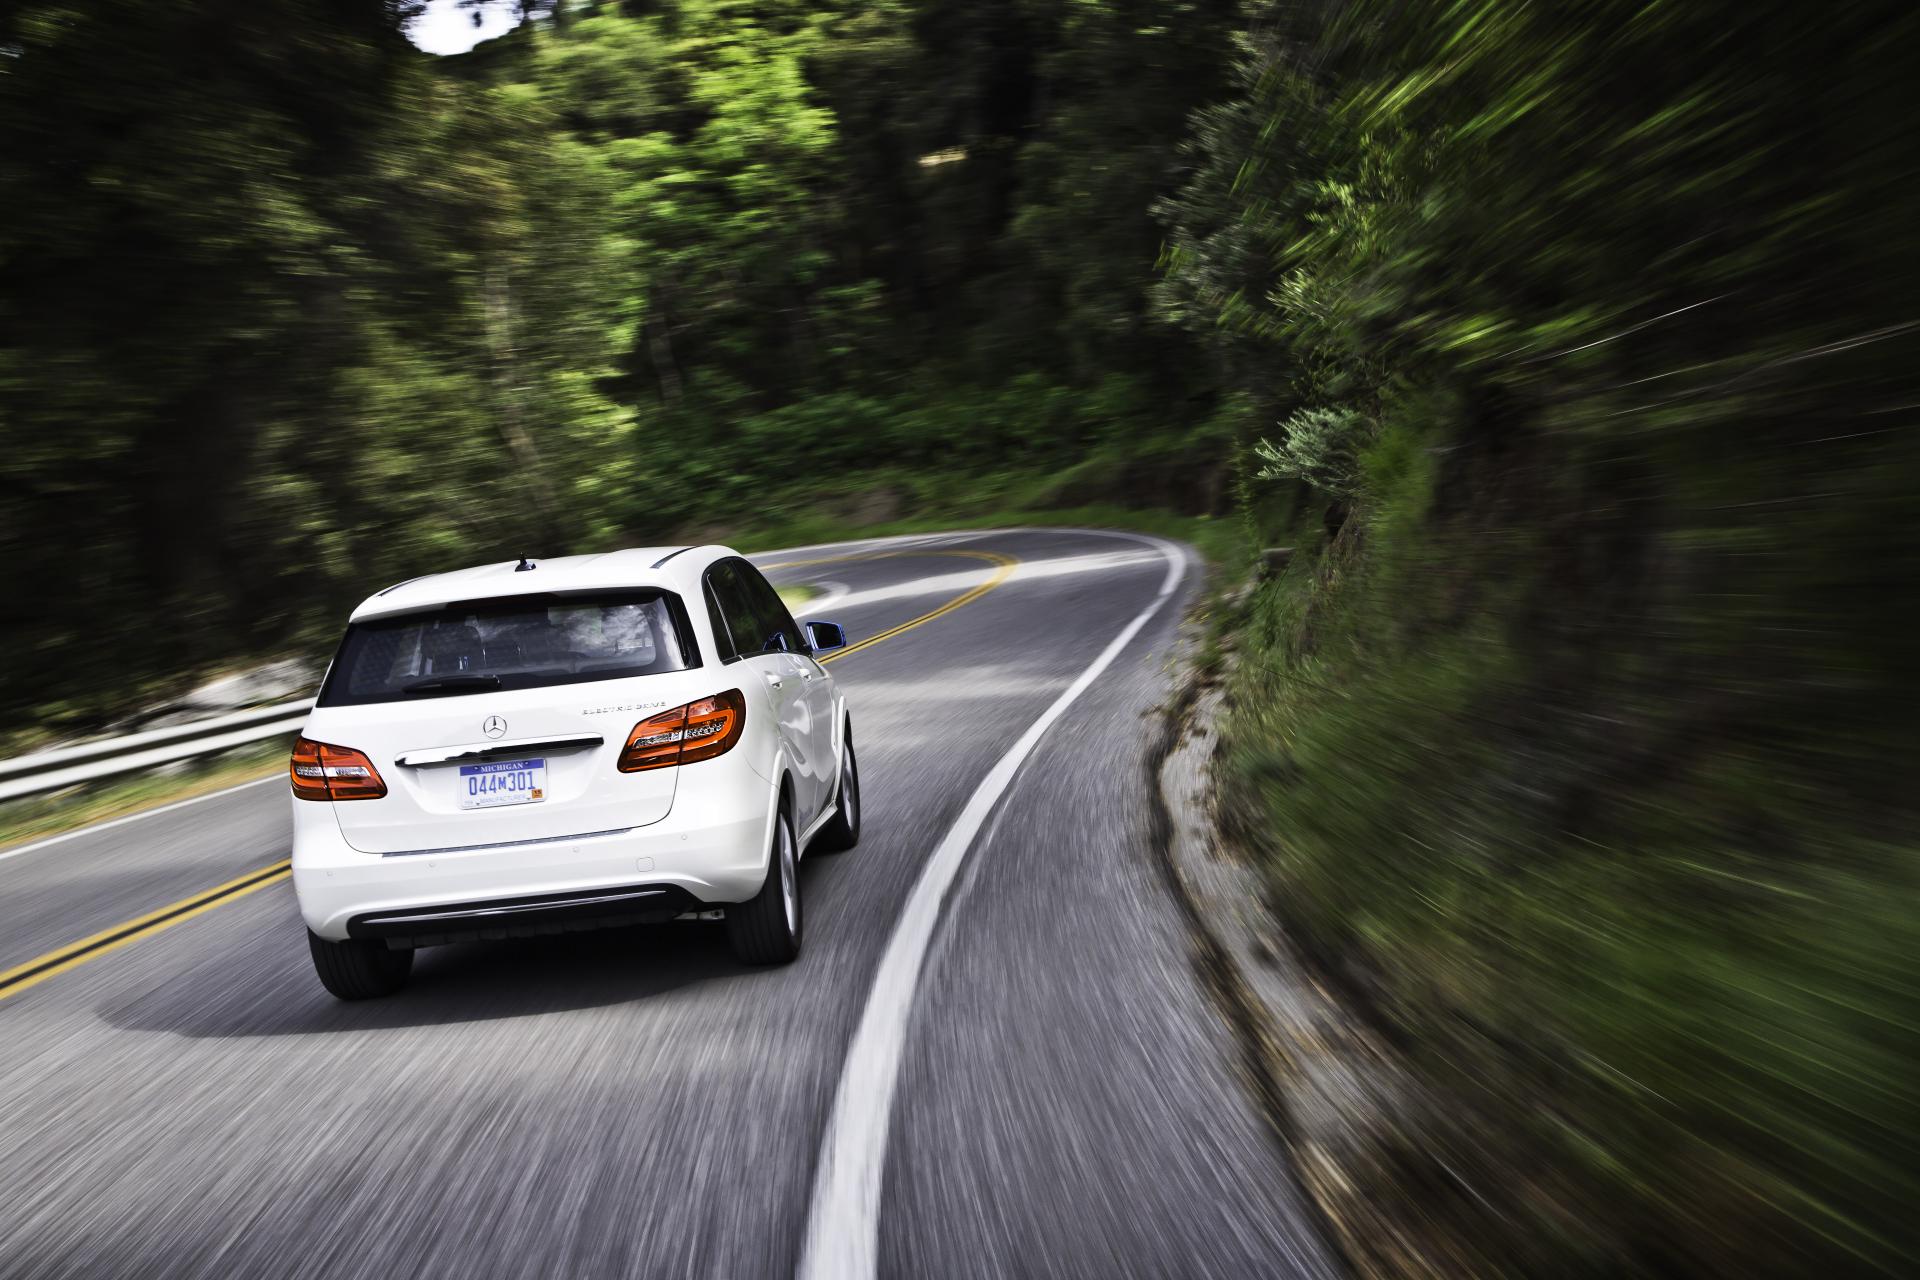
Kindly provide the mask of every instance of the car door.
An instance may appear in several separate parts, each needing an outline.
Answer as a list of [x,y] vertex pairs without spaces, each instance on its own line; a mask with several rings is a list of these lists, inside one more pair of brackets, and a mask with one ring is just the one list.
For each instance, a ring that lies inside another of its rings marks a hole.
[[770,583],[751,564],[743,564],[743,571],[752,578],[766,614],[780,630],[791,670],[800,682],[807,708],[804,754],[811,793],[809,812],[813,817],[824,811],[832,793],[837,775],[837,762],[834,755],[834,713],[832,680],[815,659],[805,634]]
[[758,587],[763,584],[751,566],[740,560],[721,561],[708,570],[708,582],[740,661],[754,672],[766,689],[786,754],[794,764],[793,779],[796,826],[803,830],[817,813],[819,803],[810,752],[812,729],[806,682],[801,679],[788,646],[793,642],[781,625],[785,612],[783,607],[778,615],[769,609]]

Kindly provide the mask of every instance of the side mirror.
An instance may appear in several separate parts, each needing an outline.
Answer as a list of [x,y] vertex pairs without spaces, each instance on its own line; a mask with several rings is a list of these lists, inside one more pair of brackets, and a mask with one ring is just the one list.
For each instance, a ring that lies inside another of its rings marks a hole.
[[815,653],[844,648],[847,643],[845,632],[840,625],[829,622],[808,622],[806,628],[810,644]]

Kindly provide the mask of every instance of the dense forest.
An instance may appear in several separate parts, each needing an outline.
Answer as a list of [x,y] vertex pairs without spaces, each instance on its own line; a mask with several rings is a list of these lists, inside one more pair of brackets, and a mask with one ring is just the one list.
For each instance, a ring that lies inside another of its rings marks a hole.
[[1219,773],[1231,834],[1269,872],[1292,945],[1400,1052],[1415,1083],[1399,1145],[1358,1163],[1340,1194],[1363,1270],[1547,1274],[1897,1272],[1914,1254],[1920,925],[1913,744],[1920,242],[1912,110],[1920,21],[1904,4],[1512,4],[1495,1],[679,0],[542,4],[510,36],[437,60],[405,41],[406,3],[29,1],[0,17],[0,518],[7,723],[88,729],[136,690],[232,659],[322,645],[342,607],[392,580],[481,559],[740,533],[807,516],[857,525],[1098,502],[1231,519],[1246,546],[1294,545],[1288,566],[1216,616],[1232,706]]
[[1155,323],[1156,202],[1173,191],[1187,116],[1226,86],[1236,15],[1232,4],[682,3],[566,6],[462,57],[430,59],[402,38],[403,4],[30,4],[11,18],[0,95],[0,482],[6,490],[5,562],[17,566],[56,546],[73,569],[36,579],[0,697],[9,714],[86,696],[102,673],[164,677],[205,659],[289,646],[376,587],[431,567],[716,533],[831,500],[849,517],[917,510],[925,482],[1020,472],[1072,490],[1074,467],[1156,504],[1217,503],[1226,436],[1189,434],[1214,400],[1193,340]]

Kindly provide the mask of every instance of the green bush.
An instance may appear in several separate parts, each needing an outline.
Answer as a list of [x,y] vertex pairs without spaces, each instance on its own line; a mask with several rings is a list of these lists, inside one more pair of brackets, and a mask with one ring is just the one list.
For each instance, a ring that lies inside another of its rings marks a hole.
[[1401,1051],[1420,1093],[1395,1156],[1355,1170],[1354,1205],[1417,1225],[1430,1251],[1481,1272],[1787,1274],[1910,1269],[1920,1249],[1906,1206],[1920,1190],[1920,1018],[1920,875],[1911,774],[1920,682],[1909,659],[1920,445],[1912,420],[1911,298],[1920,279],[1920,239],[1902,221],[1920,173],[1898,103],[1915,74],[1916,15],[1891,4],[1814,16],[1797,7],[1436,3],[1256,8],[1237,95],[1200,116],[1195,175],[1167,208],[1170,307],[1216,342],[1270,427],[1244,489],[1255,524],[1302,547],[1285,576],[1257,593],[1243,640],[1222,776],[1235,829],[1268,870],[1291,934]]

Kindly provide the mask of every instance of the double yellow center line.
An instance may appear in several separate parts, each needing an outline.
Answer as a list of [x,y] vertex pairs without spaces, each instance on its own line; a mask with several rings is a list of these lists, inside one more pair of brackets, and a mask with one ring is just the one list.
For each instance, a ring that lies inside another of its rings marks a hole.
[[62,947],[0,973],[0,999],[4,999],[92,959],[163,930],[224,903],[249,894],[290,877],[290,860],[282,860],[124,923]]
[[823,564],[938,555],[978,559],[997,566],[994,574],[985,582],[937,608],[817,660],[823,665],[843,658],[922,625],[971,603],[1007,580],[1019,564],[1015,558],[989,551],[941,549],[918,549],[889,552],[868,553],[783,562],[762,566],[765,571]]
[[[124,923],[66,945],[0,973],[0,1001],[105,954],[169,928],[223,904],[290,878],[290,859],[284,859]],[[932,610],[820,659],[823,664],[844,658],[959,609],[1007,581],[1019,563],[1014,558],[988,551],[937,549],[924,549],[861,554],[784,562],[763,567],[777,569],[839,562],[939,555],[972,558],[996,565],[996,571],[986,582]]]

